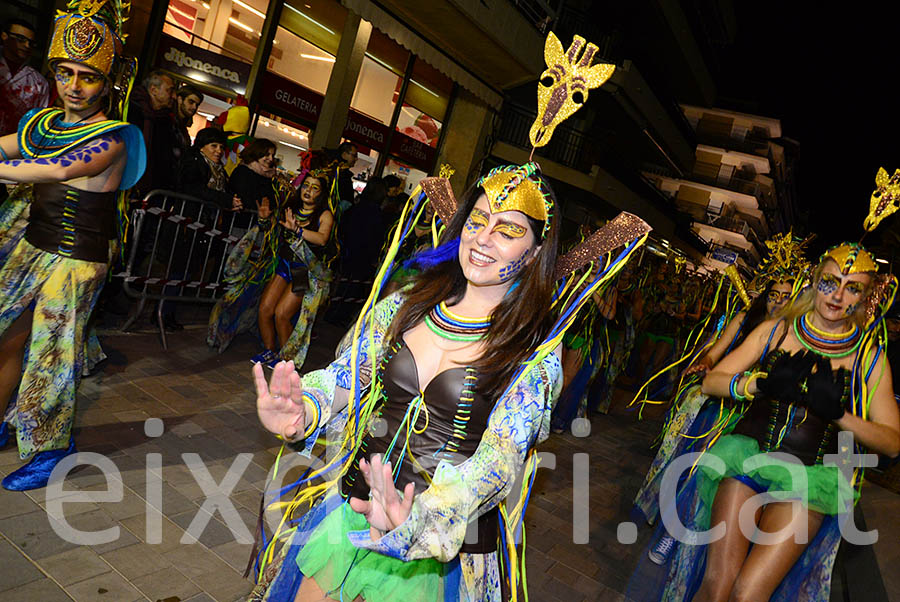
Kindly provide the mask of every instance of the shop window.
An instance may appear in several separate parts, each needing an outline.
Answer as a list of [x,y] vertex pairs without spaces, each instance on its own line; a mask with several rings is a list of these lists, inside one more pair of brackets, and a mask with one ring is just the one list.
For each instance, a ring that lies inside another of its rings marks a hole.
[[347,11],[343,6],[332,0],[308,0],[301,2],[295,0],[286,2],[282,10],[279,26],[276,31],[272,50],[268,60],[268,70],[323,95],[325,94],[334,64]]
[[265,112],[260,112],[253,138],[262,138],[270,140],[276,144],[276,157],[279,162],[279,167],[293,174],[300,173],[300,154],[308,149],[311,130],[301,125],[287,121],[281,118]]
[[223,54],[247,62],[251,62],[259,42],[269,0],[169,0],[163,33],[190,44],[218,54]]
[[334,56],[292,33],[283,27],[278,27],[268,64],[268,70],[324,95],[326,91],[335,60]]
[[429,175],[425,172],[417,169],[401,162],[393,157],[389,157],[385,166],[384,175],[393,174],[399,177],[403,182],[403,193],[410,195],[422,179]]
[[398,98],[403,78],[409,59],[409,52],[376,29],[372,29],[366,52],[351,103],[352,108],[384,124],[390,124],[396,102]]
[[200,130],[211,125],[218,116],[229,109],[231,105],[228,101],[204,92],[204,97],[193,119],[193,124],[187,129],[192,141]]
[[340,3],[333,0],[290,0],[284,3],[279,24],[283,29],[308,42],[330,56],[337,55],[342,32],[347,15],[347,10]]
[[433,147],[437,146],[442,125],[453,89],[453,81],[422,60],[416,60],[397,123],[397,130],[421,142]]

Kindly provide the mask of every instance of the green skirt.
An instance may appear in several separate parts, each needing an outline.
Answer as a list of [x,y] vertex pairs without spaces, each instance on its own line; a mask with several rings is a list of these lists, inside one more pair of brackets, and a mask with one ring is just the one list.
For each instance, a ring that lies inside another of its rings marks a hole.
[[351,601],[360,595],[368,602],[442,602],[444,598],[444,578],[450,566],[430,558],[407,562],[353,546],[347,536],[350,531],[368,530],[369,526],[364,516],[357,513],[345,502],[335,509],[320,523],[296,558],[297,565],[304,576],[312,577],[320,588],[331,598],[337,600]]
[[755,439],[742,435],[727,435],[709,449],[708,453],[722,460],[725,465],[724,475],[708,466],[700,466],[703,477],[698,484],[700,495],[707,509],[711,509],[720,481],[727,478],[743,475],[751,478],[777,500],[800,500],[808,509],[827,515],[834,515],[843,510],[848,502],[855,502],[859,495],[840,472],[837,466],[814,465],[810,466],[790,464],[770,456],[765,458],[767,464],[747,471],[743,468],[745,460],[760,453],[759,444]]

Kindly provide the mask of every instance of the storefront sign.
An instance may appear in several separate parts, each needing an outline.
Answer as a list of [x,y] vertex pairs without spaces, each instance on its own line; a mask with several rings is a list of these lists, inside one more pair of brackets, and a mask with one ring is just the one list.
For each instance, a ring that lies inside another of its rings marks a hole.
[[429,171],[434,165],[436,154],[436,149],[424,143],[399,132],[394,132],[393,138],[389,152],[401,160],[425,171]]
[[317,123],[321,110],[323,99],[321,95],[289,80],[267,71],[262,83],[260,97],[260,102],[276,112],[290,118],[313,125]]
[[357,141],[360,143],[380,151],[384,149],[386,142],[389,128],[385,125],[351,109],[349,112],[347,122],[343,134],[346,138]]
[[233,91],[237,94],[244,94],[251,69],[251,65],[186,43],[164,34],[160,42],[157,62],[159,67],[198,81],[210,84]]
[[711,258],[718,261],[728,264],[734,264],[737,260],[739,254],[735,251],[722,247],[716,247],[711,254]]

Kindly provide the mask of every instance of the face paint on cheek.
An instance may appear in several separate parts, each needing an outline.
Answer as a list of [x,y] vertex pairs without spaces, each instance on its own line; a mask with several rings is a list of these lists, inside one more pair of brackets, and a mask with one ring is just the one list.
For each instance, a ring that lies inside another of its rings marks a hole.
[[848,305],[846,309],[845,310],[845,315],[848,316],[852,315],[857,309],[859,307],[859,303],[855,303]]
[[524,267],[529,254],[530,249],[526,249],[522,256],[503,267],[499,270],[499,275],[501,282],[506,282],[517,275]]

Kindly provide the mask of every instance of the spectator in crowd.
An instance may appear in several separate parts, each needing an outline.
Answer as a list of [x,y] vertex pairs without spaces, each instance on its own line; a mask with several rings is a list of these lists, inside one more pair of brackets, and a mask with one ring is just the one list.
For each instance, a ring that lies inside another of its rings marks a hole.
[[49,84],[41,74],[27,63],[37,45],[36,32],[32,25],[22,19],[11,19],[6,21],[0,34],[2,45],[0,53],[0,136],[16,132],[19,121],[29,109],[46,107],[49,99]]
[[341,211],[345,210],[351,206],[354,202],[354,193],[351,168],[356,164],[358,155],[358,148],[354,142],[346,141],[339,145],[337,152],[337,157],[345,168],[339,169],[338,184],[338,190],[341,203]]
[[243,208],[241,200],[230,188],[229,181],[222,162],[226,143],[225,133],[217,128],[209,127],[199,131],[192,147],[179,166],[177,182],[179,191],[206,201],[215,203],[225,210],[239,210]]
[[275,157],[276,145],[268,139],[258,138],[249,143],[240,153],[240,164],[232,171],[229,181],[231,190],[240,198],[244,207],[250,209],[255,207],[262,198],[272,199],[272,179],[276,174],[276,161]]
[[384,181],[387,191],[386,197],[382,205],[382,210],[384,214],[386,223],[390,225],[397,221],[401,214],[403,208],[408,200],[408,196],[403,193],[404,181],[395,174],[391,174],[384,177]]
[[[35,39],[36,34],[32,25],[20,19],[11,19],[6,21],[0,34],[2,45],[0,49],[0,136],[15,133],[19,122],[26,112],[34,108],[40,108],[48,105],[49,95],[49,86],[46,79],[36,70],[26,63],[37,43]],[[0,185],[0,203],[7,198],[7,190],[5,185]]]
[[178,142],[175,149],[174,147],[176,164],[180,162],[183,154],[190,148],[191,144],[190,136],[188,131],[192,124],[199,107],[203,100],[204,96],[201,91],[191,84],[186,84],[177,89],[175,104],[175,132]]
[[366,187],[360,195],[357,204],[347,210],[343,216],[339,229],[341,244],[341,262],[340,267],[341,277],[335,289],[335,294],[330,308],[326,315],[326,321],[345,326],[360,307],[359,303],[365,300],[380,257],[386,231],[381,206],[387,195],[386,180],[379,177],[373,177],[368,180]]
[[[236,211],[242,208],[240,198],[231,191],[222,160],[226,142],[225,134],[220,129],[209,127],[199,131],[191,148],[183,157],[177,172],[177,191],[217,205],[225,211]],[[174,279],[203,279],[205,275],[201,273],[202,259],[206,254],[205,245],[211,244],[207,237],[195,238],[187,235],[183,227],[165,223],[161,240],[168,242],[174,240],[173,262],[166,277]],[[168,330],[178,331],[184,328],[175,318],[175,304],[164,305],[162,312],[164,327]],[[202,223],[214,218],[211,212],[189,205],[183,209],[185,215]],[[174,295],[178,290],[174,287],[165,287],[165,294]],[[196,247],[192,253],[187,252],[193,240]],[[190,256],[190,263],[185,263]],[[202,245],[203,251],[198,250]]]
[[148,164],[144,175],[135,188],[139,197],[154,189],[164,189],[171,190],[175,188],[178,159],[183,149],[180,145],[173,109],[175,94],[175,84],[171,76],[159,70],[150,73],[141,84],[132,91],[129,107],[128,120],[139,127],[142,131],[148,152]]

